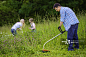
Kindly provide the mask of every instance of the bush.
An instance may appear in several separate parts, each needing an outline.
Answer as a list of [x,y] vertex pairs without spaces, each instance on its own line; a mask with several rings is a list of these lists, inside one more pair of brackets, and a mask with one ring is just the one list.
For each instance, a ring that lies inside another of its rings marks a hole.
[[0,26],[4,25],[5,24],[13,23],[19,20],[17,18],[18,16],[18,15],[15,11],[11,10],[11,8],[1,5],[0,8]]

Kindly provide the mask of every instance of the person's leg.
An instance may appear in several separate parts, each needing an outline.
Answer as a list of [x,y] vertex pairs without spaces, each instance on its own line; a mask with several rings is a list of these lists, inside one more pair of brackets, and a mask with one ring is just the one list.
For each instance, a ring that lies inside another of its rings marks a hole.
[[16,30],[13,31],[15,31],[14,35],[18,34],[17,33]]
[[34,29],[30,32],[36,32],[36,29]]
[[74,29],[75,28],[73,24],[68,31],[68,33],[67,37],[68,41],[70,41],[68,49],[69,52],[71,50],[72,52],[73,48],[73,43],[70,42],[74,42],[73,41]]
[[14,35],[18,34],[17,33],[15,29],[11,29],[11,33]]
[[12,35],[14,32],[14,30],[12,28],[11,31]]
[[73,47],[79,49],[79,44],[77,32],[78,26],[78,25],[77,23],[75,27],[74,38],[74,44],[76,45]]

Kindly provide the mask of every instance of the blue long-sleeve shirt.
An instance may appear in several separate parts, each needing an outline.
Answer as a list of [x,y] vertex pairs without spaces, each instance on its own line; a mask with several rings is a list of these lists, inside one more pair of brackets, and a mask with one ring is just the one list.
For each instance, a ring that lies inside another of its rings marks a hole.
[[72,25],[79,23],[79,22],[75,14],[70,8],[66,7],[61,7],[60,14],[61,18],[60,21],[64,23],[63,24],[65,28],[66,31],[68,31],[68,30],[71,26]]

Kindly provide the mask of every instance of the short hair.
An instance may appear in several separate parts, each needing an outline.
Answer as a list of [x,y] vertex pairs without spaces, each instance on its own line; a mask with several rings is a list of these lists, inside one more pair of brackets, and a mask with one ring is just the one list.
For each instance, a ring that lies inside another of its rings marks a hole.
[[55,3],[53,7],[54,10],[56,8],[54,7],[62,6],[58,3]]
[[32,22],[33,22],[33,18],[28,19]]

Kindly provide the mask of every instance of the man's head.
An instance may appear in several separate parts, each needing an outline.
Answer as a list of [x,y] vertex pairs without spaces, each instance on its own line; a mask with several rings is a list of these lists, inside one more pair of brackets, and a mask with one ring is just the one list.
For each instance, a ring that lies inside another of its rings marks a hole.
[[54,9],[59,12],[61,8],[61,5],[59,3],[55,3],[53,7],[53,9]]

